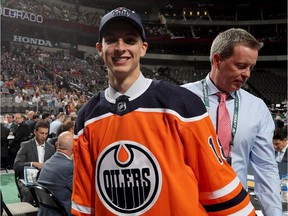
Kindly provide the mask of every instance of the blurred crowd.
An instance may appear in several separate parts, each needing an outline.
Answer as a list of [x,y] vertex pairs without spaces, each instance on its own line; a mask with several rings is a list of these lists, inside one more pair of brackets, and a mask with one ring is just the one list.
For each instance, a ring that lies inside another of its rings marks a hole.
[[88,92],[96,92],[105,87],[106,72],[101,67],[92,57],[88,57],[84,60],[79,59],[62,51],[56,52],[56,53],[44,51],[40,49],[31,47],[32,46],[26,47],[23,45],[13,44],[10,51],[8,51],[1,54],[1,78],[0,83],[2,96],[9,95],[13,95],[15,98],[15,103],[27,103],[32,106],[34,104],[41,106],[61,107],[64,103],[65,105],[69,104],[72,111],[78,110],[89,97]]
[[[47,106],[57,110],[60,107],[68,105],[72,111],[76,111],[93,95],[99,91],[104,89],[108,86],[107,79],[107,73],[105,68],[100,60],[98,54],[90,55],[83,59],[78,58],[69,52],[64,50],[53,52],[45,51],[38,47],[34,47],[15,43],[11,45],[10,50],[1,53],[1,61],[0,92],[4,105],[8,103],[17,104],[27,104],[32,107],[34,106],[41,107]],[[196,62],[191,66],[165,66],[160,65],[153,67],[154,68],[142,66],[141,70],[144,75],[152,79],[157,79],[166,80],[180,85],[189,82],[201,79],[209,72],[209,64],[205,63]],[[251,85],[256,86],[257,80],[251,79]],[[279,78],[278,84],[284,82],[285,78]],[[14,100],[4,100],[6,96]],[[278,75],[271,75],[275,80]],[[260,76],[262,73],[254,73]],[[282,100],[286,98],[278,98]],[[246,86],[248,91],[249,86]]]

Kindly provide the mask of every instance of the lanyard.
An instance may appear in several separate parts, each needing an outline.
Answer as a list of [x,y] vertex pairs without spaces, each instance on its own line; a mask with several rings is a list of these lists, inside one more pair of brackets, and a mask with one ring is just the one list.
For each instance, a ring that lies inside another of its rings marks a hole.
[[[239,99],[235,91],[234,108],[233,118],[232,125],[232,129],[231,133],[232,137],[231,145],[233,146],[233,143],[234,137],[236,133],[237,125],[238,121],[239,103]],[[203,86],[203,90],[204,102],[206,108],[209,114],[210,110],[210,106],[208,94],[208,90],[207,83],[206,79],[203,79],[202,82]]]

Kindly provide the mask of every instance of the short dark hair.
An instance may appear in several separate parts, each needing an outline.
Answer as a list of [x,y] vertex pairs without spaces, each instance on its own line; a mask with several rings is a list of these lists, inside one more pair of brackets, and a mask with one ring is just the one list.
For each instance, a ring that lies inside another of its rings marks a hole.
[[276,123],[276,127],[279,128],[283,128],[284,126],[284,121],[280,120],[276,120],[275,123]]
[[37,119],[41,117],[37,114],[34,114],[32,118],[35,119]]
[[286,138],[287,140],[287,126],[285,126],[281,128],[275,128],[273,138],[275,140],[284,140]]
[[37,131],[40,127],[43,128],[48,128],[49,130],[49,123],[42,120],[38,121],[35,125],[35,130]]
[[43,112],[42,117],[43,120],[50,116],[50,114],[48,113],[44,113]]
[[67,131],[68,131],[74,127],[75,123],[75,121],[71,120],[69,121],[68,121],[64,123],[58,128],[57,135],[58,137],[62,132]]

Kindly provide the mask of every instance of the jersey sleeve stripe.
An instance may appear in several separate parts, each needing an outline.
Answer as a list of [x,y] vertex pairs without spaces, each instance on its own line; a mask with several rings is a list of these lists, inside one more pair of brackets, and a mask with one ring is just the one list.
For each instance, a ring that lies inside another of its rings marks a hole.
[[83,133],[84,129],[82,129],[79,131],[78,132],[76,135],[74,133],[74,140],[78,139],[81,134]]
[[93,118],[86,121],[84,124],[85,127],[91,123],[92,123],[99,120],[104,119],[110,116],[113,116],[114,114],[109,112],[109,113],[104,114]]
[[255,215],[255,211],[254,207],[250,201],[247,206],[244,208],[240,210],[239,211],[232,214],[229,215],[231,216],[236,216],[251,215]]
[[246,198],[247,194],[246,189],[245,191],[243,187],[242,189],[238,195],[232,199],[228,200],[228,201],[217,204],[208,205],[204,205],[205,210],[208,212],[218,212],[227,209],[231,208],[240,204]]
[[73,201],[72,202],[72,209],[78,212],[85,214],[93,214],[94,210],[91,208],[84,206],[78,204]]
[[235,176],[234,180],[229,183],[229,184],[222,188],[218,190],[211,192],[204,192],[200,193],[200,199],[206,200],[209,199],[217,199],[221,197],[223,197],[232,192],[239,186],[240,182],[238,178],[236,177]]

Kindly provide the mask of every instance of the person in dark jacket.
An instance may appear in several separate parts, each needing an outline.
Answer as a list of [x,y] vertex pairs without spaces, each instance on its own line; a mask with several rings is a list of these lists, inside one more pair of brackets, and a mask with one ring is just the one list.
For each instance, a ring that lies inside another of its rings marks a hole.
[[[71,198],[72,190],[73,174],[74,164],[72,159],[73,151],[73,132],[66,131],[61,133],[58,137],[56,145],[57,149],[56,153],[48,160],[44,164],[41,171],[37,182],[42,185],[50,189],[55,195],[58,200],[64,205],[68,215],[72,215],[71,212]],[[39,213],[38,215],[55,216],[60,215],[57,211],[40,206]]]
[[24,122],[25,120],[25,116],[20,113],[16,113],[15,116],[15,120],[18,125],[18,127],[15,133],[14,139],[11,142],[9,146],[9,153],[11,161],[11,166],[13,166],[14,161],[18,151],[20,148],[21,141],[22,142],[28,140],[30,136],[30,129],[28,125]]

